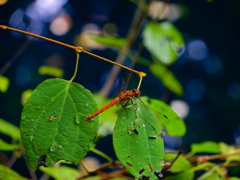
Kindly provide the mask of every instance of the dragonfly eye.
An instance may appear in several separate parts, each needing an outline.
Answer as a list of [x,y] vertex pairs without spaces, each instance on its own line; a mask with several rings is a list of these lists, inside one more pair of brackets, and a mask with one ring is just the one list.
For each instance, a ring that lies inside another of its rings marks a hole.
[[141,93],[138,89],[135,89],[131,90],[135,93],[135,97],[139,97]]

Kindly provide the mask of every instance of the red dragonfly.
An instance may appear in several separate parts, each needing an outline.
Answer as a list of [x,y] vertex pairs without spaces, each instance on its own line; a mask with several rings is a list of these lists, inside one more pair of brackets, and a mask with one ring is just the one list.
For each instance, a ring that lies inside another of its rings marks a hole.
[[85,119],[84,120],[84,121],[88,121],[90,120],[99,114],[113,106],[123,101],[131,99],[134,97],[139,97],[141,93],[140,92],[138,89],[132,89],[134,90],[129,90],[123,91],[123,92],[119,94],[119,96],[114,99],[108,104],[91,115]]

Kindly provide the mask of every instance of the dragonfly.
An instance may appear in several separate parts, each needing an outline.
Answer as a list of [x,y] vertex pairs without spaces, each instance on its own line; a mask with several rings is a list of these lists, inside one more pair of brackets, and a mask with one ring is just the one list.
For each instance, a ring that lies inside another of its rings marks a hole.
[[134,90],[126,90],[119,94],[119,96],[114,99],[108,104],[103,107],[91,115],[84,119],[84,121],[88,121],[92,119],[96,116],[108,109],[121,102],[123,102],[123,101],[132,99],[134,97],[139,97],[141,93],[140,90],[136,89],[132,89]]

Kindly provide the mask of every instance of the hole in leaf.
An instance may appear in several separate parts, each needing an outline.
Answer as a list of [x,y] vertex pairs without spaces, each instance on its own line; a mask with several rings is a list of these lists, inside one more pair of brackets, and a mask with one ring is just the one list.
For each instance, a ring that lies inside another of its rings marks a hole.
[[137,135],[138,135],[138,131],[135,129],[132,131]]
[[151,140],[156,140],[156,137],[152,136],[154,137],[147,137]]
[[126,162],[127,165],[131,167],[132,167],[132,164],[128,162]]
[[26,136],[28,134],[25,132],[24,131],[23,136]]
[[130,158],[130,156],[127,156],[127,158]]
[[154,173],[157,177],[159,179],[164,176],[163,175],[161,172],[154,172]]
[[36,167],[42,166],[47,167],[46,164],[47,160],[47,156],[45,155],[41,156],[40,156],[38,160],[38,166]]
[[143,167],[139,172],[139,174],[142,174],[145,170]]

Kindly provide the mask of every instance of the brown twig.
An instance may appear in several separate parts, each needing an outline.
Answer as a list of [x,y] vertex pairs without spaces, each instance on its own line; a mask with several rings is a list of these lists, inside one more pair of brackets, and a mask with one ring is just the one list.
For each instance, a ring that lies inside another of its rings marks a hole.
[[[116,59],[116,62],[120,64],[123,64],[124,60],[125,62],[127,50],[131,48],[136,39],[138,35],[139,28],[142,22],[146,17],[147,11],[143,11],[140,4],[145,4],[146,2],[146,0],[139,0],[138,2],[138,6],[135,12],[133,19],[132,24],[128,33],[127,38],[126,36],[127,41],[126,45],[120,49],[120,50]],[[116,78],[120,71],[120,68],[116,66],[114,66],[111,71],[108,77],[108,78],[100,92],[101,92],[102,95],[107,96],[109,93],[113,85]]]

